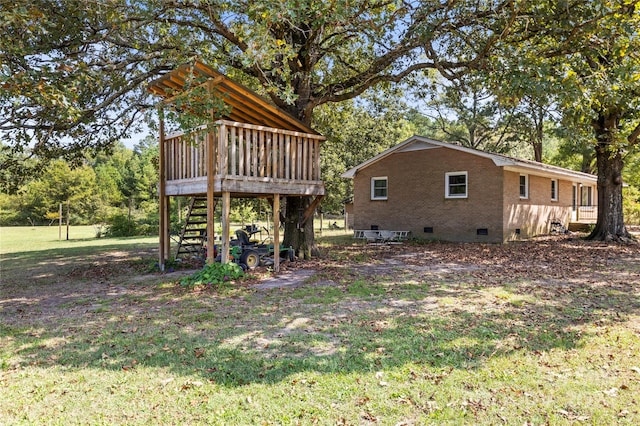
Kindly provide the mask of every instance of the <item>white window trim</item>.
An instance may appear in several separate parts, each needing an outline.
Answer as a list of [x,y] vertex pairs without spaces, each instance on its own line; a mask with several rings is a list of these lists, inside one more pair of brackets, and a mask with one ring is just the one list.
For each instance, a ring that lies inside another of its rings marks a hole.
[[[460,171],[456,172],[445,172],[445,199],[464,199],[468,198],[469,187],[468,172],[466,171]],[[465,194],[463,195],[457,194],[453,194],[453,195],[449,193],[450,188],[449,185],[449,177],[458,175],[465,175]]]
[[552,187],[555,188],[555,191],[552,191],[551,196],[551,201],[558,201],[559,197],[559,193],[558,180],[556,179],[551,179]]
[[[371,200],[387,200],[388,198],[388,177],[386,176],[381,176],[377,177],[372,177],[371,180],[371,192],[370,196]],[[379,196],[375,196],[375,181],[379,181],[383,179],[386,183],[386,191],[387,195],[383,197]]]
[[[528,199],[529,197],[529,175],[525,174],[520,174],[519,176],[518,185],[519,189],[518,190],[520,197],[520,199]],[[525,179],[525,195],[520,194],[520,177],[524,177]]]

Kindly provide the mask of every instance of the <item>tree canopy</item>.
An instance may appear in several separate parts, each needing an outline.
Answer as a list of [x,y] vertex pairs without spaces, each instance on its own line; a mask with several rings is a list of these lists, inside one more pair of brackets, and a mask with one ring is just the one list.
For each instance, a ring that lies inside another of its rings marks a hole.
[[[640,139],[640,36],[640,6],[637,0],[581,2],[573,4],[549,4],[543,2],[532,5],[530,19],[518,21],[523,30],[514,32],[494,57],[493,70],[511,96],[550,93],[562,112],[565,124],[579,130],[579,135],[590,127],[597,165],[598,183],[598,224],[590,237],[600,239],[626,239],[630,237],[624,225],[622,210],[622,196],[624,157],[637,150]],[[584,138],[575,138],[578,148],[584,143]]]
[[[278,106],[310,125],[316,107],[353,99],[383,83],[406,82],[420,72],[434,70],[448,80],[458,80],[470,72],[484,71],[488,87],[501,102],[516,105],[524,98],[539,100],[545,92],[562,110],[565,118],[578,125],[590,125],[594,131],[601,177],[615,180],[619,170],[606,178],[605,162],[636,146],[640,132],[638,123],[639,45],[638,0],[557,2],[543,1],[515,1],[365,0],[357,2],[280,0],[209,0],[179,1],[157,0],[92,2],[81,0],[14,0],[0,10],[0,131],[5,142],[0,155],[2,173],[38,164],[28,158],[76,157],[87,148],[104,149],[133,130],[142,115],[152,114],[155,101],[146,91],[146,84],[158,75],[196,58],[260,91]],[[620,188],[601,187],[601,210],[613,210],[605,206],[609,188],[619,195]],[[313,232],[303,237],[306,251],[312,244]],[[613,234],[625,234],[619,225],[621,214],[617,221]],[[300,207],[293,202],[289,214],[294,217]],[[285,239],[296,230],[285,231]]]
[[0,127],[13,153],[27,152],[44,158],[72,154],[86,147],[104,147],[131,131],[139,122],[138,118],[154,104],[145,89],[145,84],[158,75],[196,57],[258,88],[276,104],[307,123],[311,122],[313,109],[319,105],[353,98],[381,82],[398,82],[420,69],[438,69],[442,74],[453,76],[482,61],[499,36],[511,23],[514,8],[508,3],[463,1],[446,3],[430,0],[415,2],[379,1],[342,2],[310,1],[231,1],[211,0],[176,2],[150,0],[97,2],[73,0],[36,0],[31,2],[14,1],[1,10],[0,54],[1,114]]

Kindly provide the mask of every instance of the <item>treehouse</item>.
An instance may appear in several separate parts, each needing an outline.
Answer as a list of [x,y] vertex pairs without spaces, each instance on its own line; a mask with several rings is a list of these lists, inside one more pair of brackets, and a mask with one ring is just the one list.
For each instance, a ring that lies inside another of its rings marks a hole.
[[[162,118],[160,124],[159,164],[160,234],[159,260],[162,269],[170,254],[170,226],[169,205],[172,196],[192,196],[188,216],[195,215],[198,200],[203,203],[199,223],[206,225],[200,232],[201,244],[206,247],[207,262],[214,262],[214,210],[217,202],[221,202],[221,224],[222,230],[220,252],[223,263],[229,258],[230,223],[230,198],[268,198],[273,204],[273,236],[275,247],[279,245],[280,197],[316,197],[301,217],[300,227],[310,218],[325,192],[320,173],[320,146],[325,138],[303,123],[250,90],[203,64],[198,63],[183,65],[152,82],[149,87],[150,92],[163,98],[163,109],[187,113],[189,94],[195,93],[192,98],[203,98],[203,92],[212,101],[210,106],[206,104],[208,123],[189,132],[165,134],[165,124]],[[275,271],[279,269],[279,257],[274,255]],[[183,229],[180,240],[182,244],[187,229]]]

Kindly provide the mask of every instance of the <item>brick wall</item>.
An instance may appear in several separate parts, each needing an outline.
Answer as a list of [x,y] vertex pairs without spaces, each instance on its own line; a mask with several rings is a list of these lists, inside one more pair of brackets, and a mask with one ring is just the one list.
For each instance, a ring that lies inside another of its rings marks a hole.
[[[526,238],[549,233],[552,221],[558,221],[567,227],[570,219],[572,202],[572,182],[557,178],[558,192],[558,201],[551,201],[551,178],[528,174],[529,191],[528,198],[520,199],[519,184],[520,173],[505,170],[504,175],[504,240],[513,240]],[[520,234],[515,233],[519,228]]]
[[[503,242],[503,204],[501,198],[503,191],[503,172],[489,159],[445,148],[430,149],[395,153],[359,171],[354,179],[354,229],[369,229],[374,225],[386,230],[408,230],[417,238],[463,241]],[[445,199],[445,172],[468,172],[468,199]],[[383,201],[370,200],[371,177],[388,177],[388,199]],[[489,235],[478,235],[477,229],[486,229]],[[433,232],[425,233],[427,227],[432,228]]]

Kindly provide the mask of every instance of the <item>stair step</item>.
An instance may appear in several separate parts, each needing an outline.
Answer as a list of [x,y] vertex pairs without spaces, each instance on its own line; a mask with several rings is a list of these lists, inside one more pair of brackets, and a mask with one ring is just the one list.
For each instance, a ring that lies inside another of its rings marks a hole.
[[177,259],[181,254],[191,254],[204,251],[204,244],[207,237],[207,222],[206,218],[208,214],[208,201],[206,197],[192,197],[190,202],[188,214],[183,226],[176,256]]

